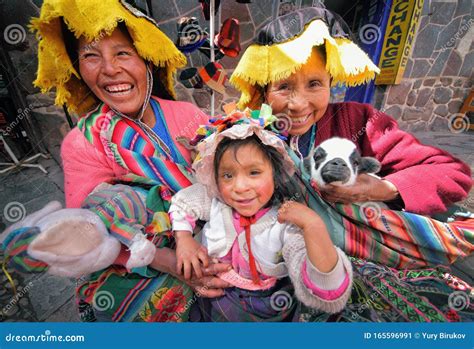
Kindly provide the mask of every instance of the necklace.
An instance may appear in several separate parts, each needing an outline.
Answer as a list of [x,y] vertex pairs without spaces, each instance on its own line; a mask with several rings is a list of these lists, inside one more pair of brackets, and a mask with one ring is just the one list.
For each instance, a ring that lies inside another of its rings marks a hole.
[[[301,152],[299,148],[299,145],[300,135],[296,135],[298,136],[291,136],[289,145],[290,147],[296,154],[302,161],[304,157]],[[310,143],[309,141],[308,154],[310,153],[310,152],[314,147],[315,142],[316,138],[317,125],[316,123],[312,125],[311,130]]]
[[143,116],[146,109],[150,102],[152,86],[153,84],[153,77],[150,69],[147,64],[147,72],[146,76],[147,84],[147,88],[144,102],[136,119],[131,118],[124,114],[111,108],[117,115],[131,121],[141,128],[150,139],[155,142],[162,151],[166,155],[168,159],[172,160],[171,152],[169,148],[166,144],[147,124],[142,121]]

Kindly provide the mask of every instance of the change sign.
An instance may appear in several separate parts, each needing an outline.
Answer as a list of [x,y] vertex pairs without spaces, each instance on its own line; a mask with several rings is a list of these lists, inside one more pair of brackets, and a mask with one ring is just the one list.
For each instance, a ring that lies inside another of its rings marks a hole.
[[380,74],[376,77],[375,84],[379,85],[390,84],[399,84],[404,72],[408,59],[422,12],[424,0],[417,0],[413,1],[403,0],[394,0],[392,6],[384,38],[384,42],[379,62]]

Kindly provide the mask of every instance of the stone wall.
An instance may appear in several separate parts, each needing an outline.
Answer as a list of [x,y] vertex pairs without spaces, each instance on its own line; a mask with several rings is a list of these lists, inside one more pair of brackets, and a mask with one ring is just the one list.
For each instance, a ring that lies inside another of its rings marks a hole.
[[[398,120],[403,128],[411,130],[447,130],[448,120],[456,114],[472,86],[472,70],[474,62],[473,43],[473,21],[474,3],[470,0],[456,0],[437,1],[425,0],[420,24],[409,61],[401,84],[378,88],[373,102],[375,106],[383,109]],[[234,17],[240,21],[242,54],[260,28],[271,19],[276,10],[276,0],[255,0],[250,4],[240,4],[233,0],[221,0],[220,16],[216,16],[216,32],[219,28],[219,23],[229,17]],[[163,31],[175,42],[177,35],[176,21],[183,16],[195,16],[204,30],[209,30],[209,22],[204,19],[198,0],[152,0],[154,16]],[[22,87],[26,94],[34,94],[40,92],[31,85],[34,78],[37,64],[35,54],[37,46],[35,38],[25,30],[25,41],[9,53],[15,63]],[[18,24],[25,28],[30,17],[38,15],[42,0],[25,0],[26,6],[16,6],[14,0],[0,0],[0,11],[7,24]],[[210,89],[187,89],[177,80],[176,87],[178,99],[192,102],[209,113],[210,107]],[[221,112],[221,105],[239,98],[239,93],[227,82],[225,95],[215,94],[216,112]],[[201,67],[210,60],[198,51],[187,55],[188,66]],[[230,76],[241,55],[235,58],[225,57],[220,61]],[[303,6],[310,6],[312,1],[302,0]],[[33,100],[39,95],[33,95]],[[141,0],[136,3],[145,3]]]
[[403,128],[413,131],[427,130],[434,131],[442,131],[447,130],[459,110],[472,87],[474,59],[474,47],[473,43],[474,31],[474,4],[471,0],[449,1],[435,1],[425,0],[420,24],[410,58],[401,84],[397,85],[387,86],[382,106],[387,113],[395,117]]
[[[220,21],[218,16],[216,16],[216,32],[220,27],[219,23],[230,17],[238,19],[240,24],[240,34],[241,54],[235,58],[225,57],[219,61],[226,70],[229,78],[241,55],[252,41],[253,38],[261,27],[272,17],[274,0],[262,0],[254,1],[250,4],[242,4],[232,0],[222,0],[220,7]],[[202,28],[209,33],[209,21],[206,21],[202,13],[201,6],[197,0],[191,1],[167,0],[152,0],[155,18],[162,29],[172,40],[176,40],[177,36],[177,28],[176,24],[178,19],[184,16],[193,16],[197,18]],[[177,80],[176,88],[178,99],[193,102],[202,109],[209,113],[211,102],[211,91],[205,85],[203,89],[187,89]],[[216,114],[222,112],[221,106],[229,102],[237,100],[240,95],[227,81],[225,94],[214,93]],[[198,68],[203,66],[210,61],[206,56],[198,51],[187,55],[188,61],[188,67],[193,66]]]

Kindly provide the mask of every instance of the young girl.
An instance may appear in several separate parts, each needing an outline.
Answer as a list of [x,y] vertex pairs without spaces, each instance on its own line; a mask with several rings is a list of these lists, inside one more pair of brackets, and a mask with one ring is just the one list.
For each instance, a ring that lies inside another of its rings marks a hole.
[[[219,276],[236,287],[227,289],[224,296],[212,299],[200,299],[192,311],[191,319],[197,321],[277,321],[295,319],[295,307],[291,295],[293,287],[297,298],[307,306],[332,313],[340,311],[345,305],[350,294],[352,275],[351,265],[344,253],[334,246],[323,222],[317,214],[299,201],[303,199],[298,187],[292,184],[293,166],[285,150],[283,141],[273,133],[264,129],[250,119],[250,123],[237,124],[219,133],[213,134],[198,144],[199,156],[194,165],[199,183],[180,191],[173,197],[170,211],[177,247],[177,268],[184,271],[184,277],[189,278],[193,270],[197,276],[201,275],[201,266],[207,266],[208,256],[233,265],[231,270]],[[195,241],[192,234],[196,220],[203,220],[207,222]]]

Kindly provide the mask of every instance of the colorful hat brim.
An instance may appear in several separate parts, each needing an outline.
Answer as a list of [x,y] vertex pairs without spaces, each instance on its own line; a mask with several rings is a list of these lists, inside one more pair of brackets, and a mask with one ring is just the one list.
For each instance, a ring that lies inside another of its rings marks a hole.
[[203,83],[202,79],[199,74],[198,69],[194,67],[189,67],[191,68],[186,69],[181,72],[179,76],[179,80],[182,82],[185,87],[190,88],[201,88],[203,87]]
[[[332,78],[332,84],[343,83],[349,86],[355,86],[366,83],[374,78],[379,69],[370,59],[367,54],[349,39],[343,36],[340,27],[334,28],[335,22],[331,28],[331,32],[326,22],[319,17],[304,25],[302,32],[297,32],[297,35],[288,40],[271,44],[271,38],[258,35],[258,43],[250,45],[242,56],[230,79],[230,83],[234,85],[241,93],[238,107],[242,109],[246,107],[258,108],[263,98],[262,92],[264,87],[270,83],[285,79],[300,69],[310,58],[314,47],[324,45],[326,53],[326,69]],[[291,33],[284,32],[282,35],[276,34],[275,39],[291,37]]]
[[178,45],[177,47],[181,52],[186,53],[191,53],[195,51],[201,47],[205,43],[207,38],[205,38],[201,40],[188,45],[180,46]]
[[221,94],[225,94],[225,88],[224,84],[227,79],[227,75],[224,69],[220,63],[216,62],[209,62],[206,66],[199,70],[199,74],[206,85],[215,91]]
[[291,177],[294,173],[294,164],[286,151],[285,144],[275,133],[265,130],[261,125],[253,124],[238,124],[221,132],[212,134],[198,143],[197,148],[200,154],[193,164],[193,168],[196,172],[196,177],[198,181],[206,186],[210,194],[214,197],[219,197],[220,195],[217,187],[216,180],[213,169],[214,163],[215,152],[219,144],[224,138],[239,139],[244,139],[256,134],[263,144],[274,147],[283,157],[283,170]]
[[230,57],[237,57],[241,51],[240,40],[240,26],[238,20],[232,18],[228,18],[223,23],[219,33],[215,36],[215,43],[224,54]]
[[182,17],[178,22],[178,37],[176,41],[176,45],[181,52],[186,53],[190,53],[196,50],[203,45],[208,36],[208,34],[203,30],[199,24],[198,20],[194,17]]
[[154,21],[124,2],[117,0],[45,0],[41,8],[40,17],[31,19],[30,29],[35,32],[39,41],[38,50],[38,71],[34,85],[40,88],[43,93],[56,88],[56,105],[67,104],[69,111],[81,114],[90,110],[97,102],[93,94],[81,79],[79,74],[75,69],[66,51],[61,32],[61,18],[72,33],[78,38],[82,36],[90,41],[112,33],[119,21],[125,23],[139,55],[145,60],[150,62],[166,71],[164,85],[170,94],[174,97],[174,74],[178,68],[185,66],[186,58],[176,47],[173,43],[158,27]]

